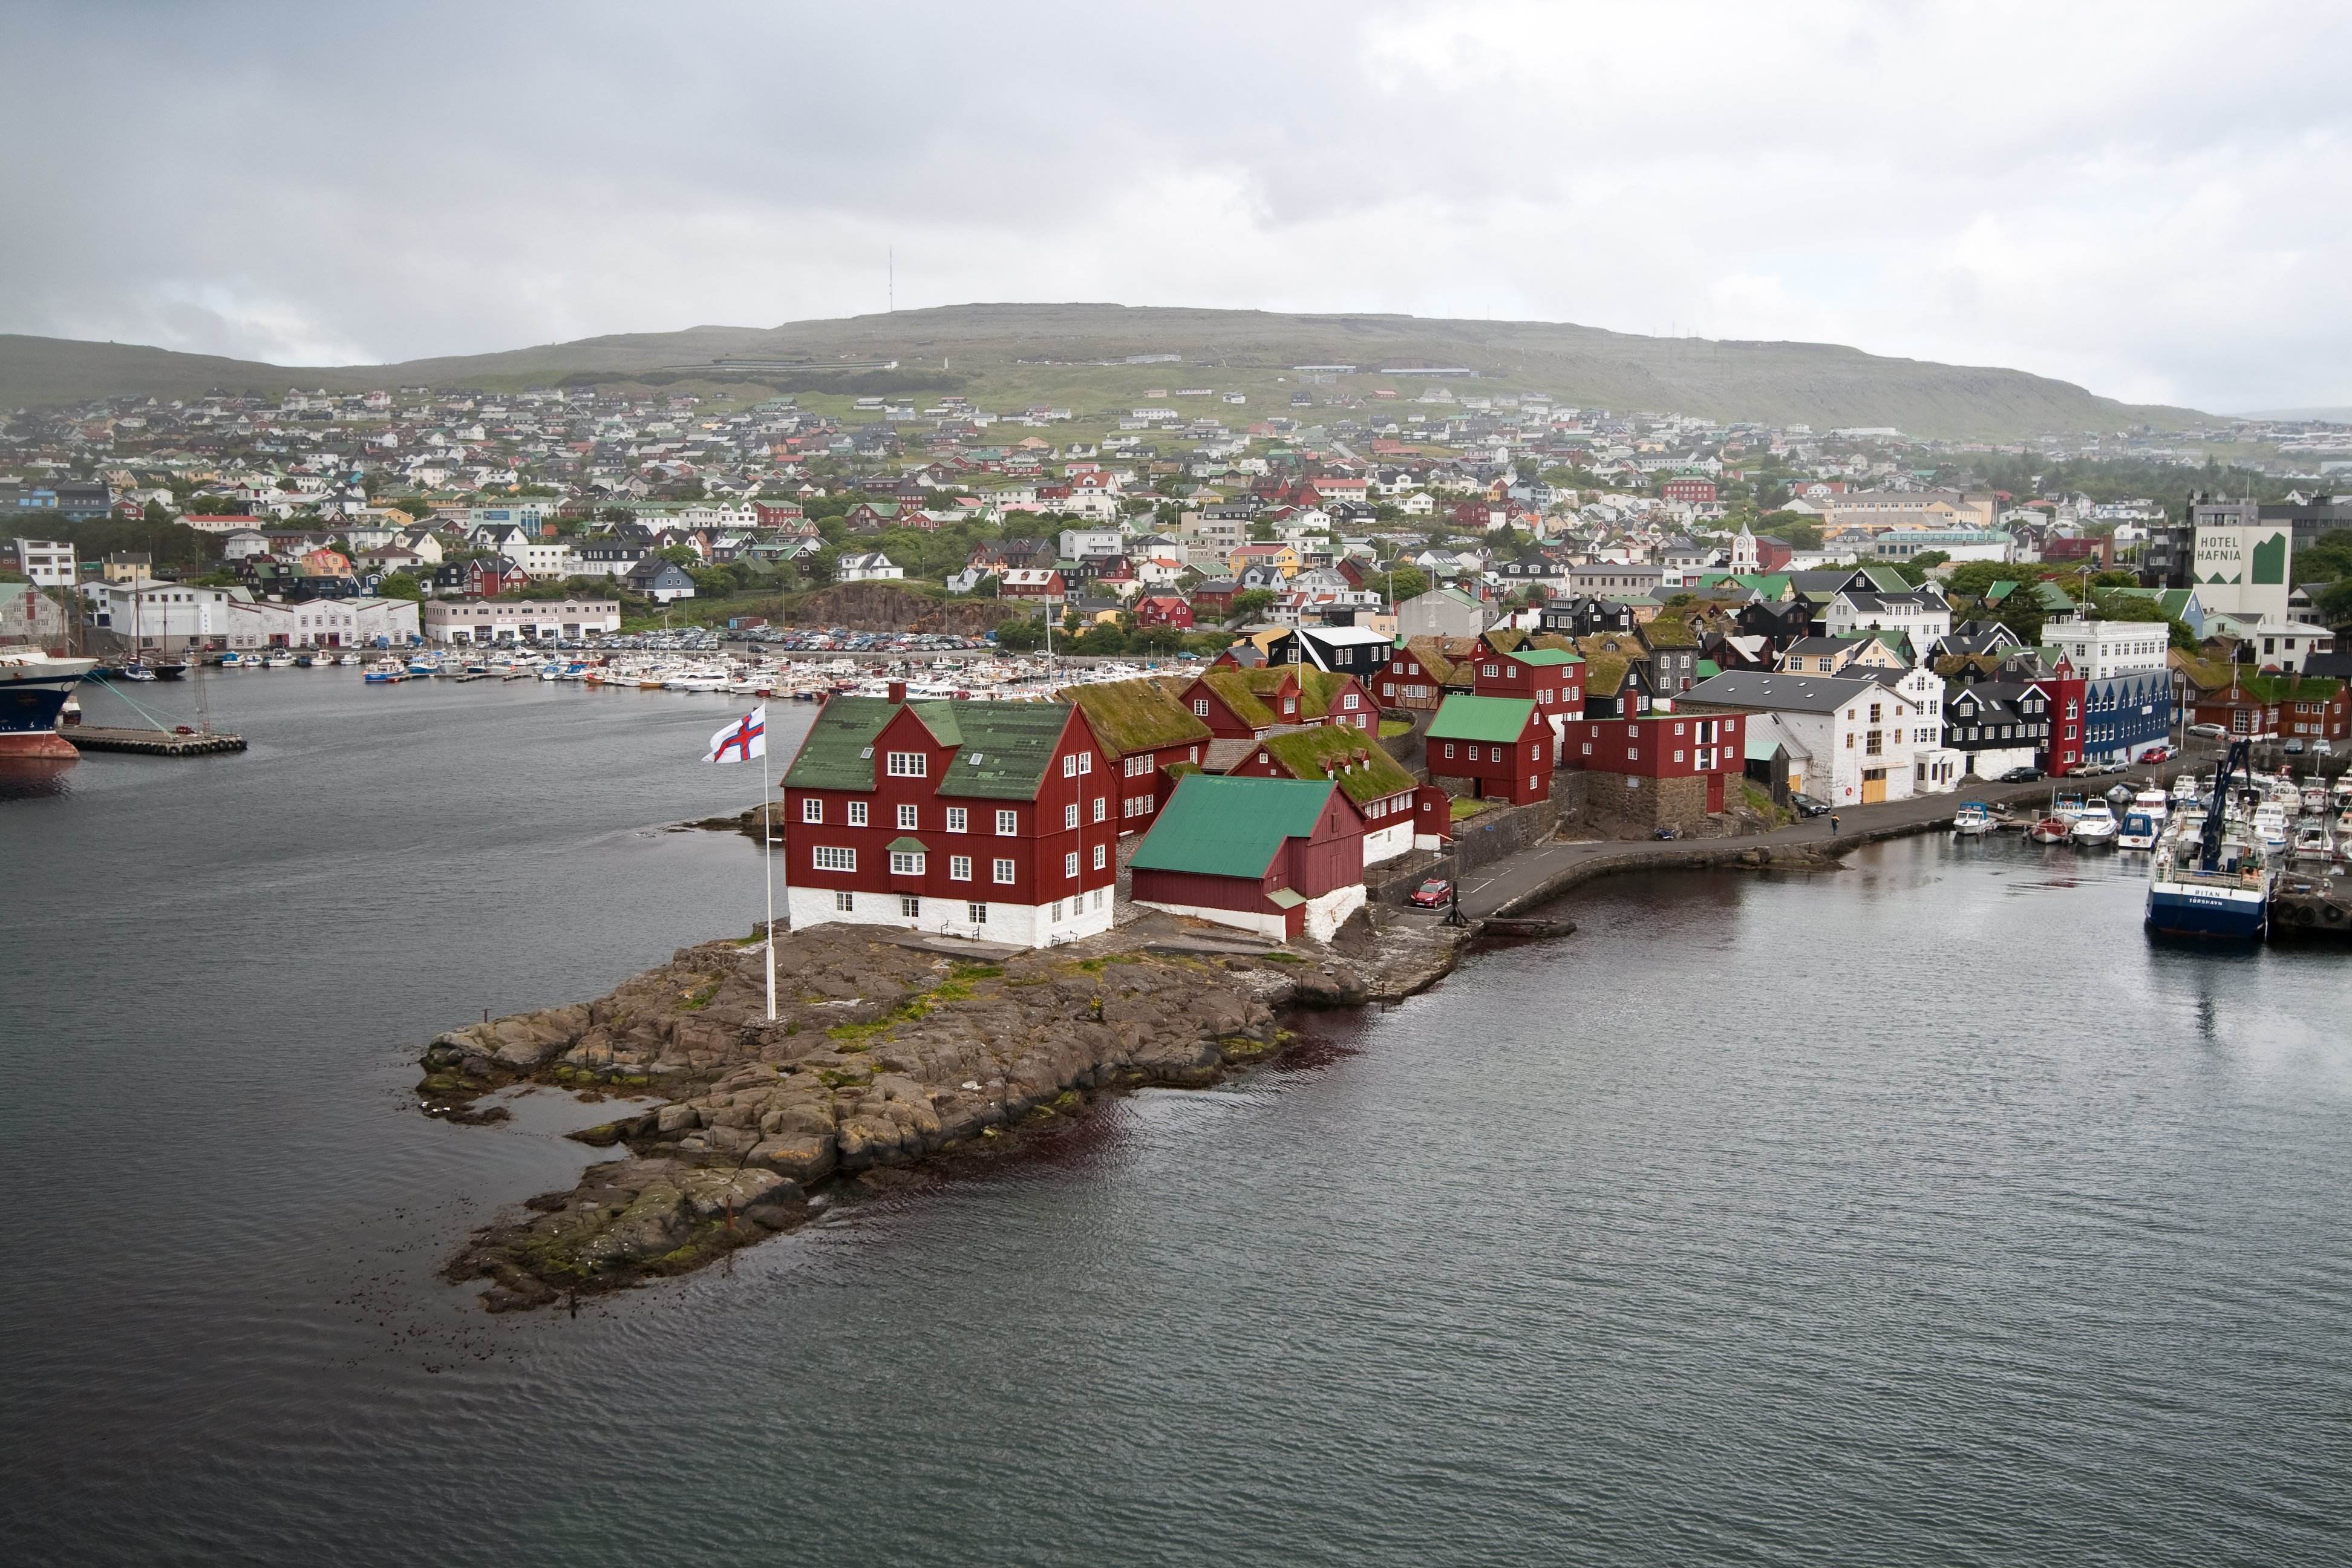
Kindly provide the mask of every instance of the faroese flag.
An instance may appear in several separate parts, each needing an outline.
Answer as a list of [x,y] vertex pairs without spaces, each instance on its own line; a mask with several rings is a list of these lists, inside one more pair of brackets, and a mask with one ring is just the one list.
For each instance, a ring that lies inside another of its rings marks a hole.
[[750,714],[715,733],[711,740],[709,752],[704,761],[715,763],[730,763],[746,761],[765,756],[765,708],[763,704],[751,710]]

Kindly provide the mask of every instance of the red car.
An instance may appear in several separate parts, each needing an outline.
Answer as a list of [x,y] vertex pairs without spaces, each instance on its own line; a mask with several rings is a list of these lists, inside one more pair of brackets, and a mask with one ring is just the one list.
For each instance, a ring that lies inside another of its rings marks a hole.
[[2151,749],[2137,760],[2143,763],[2158,763],[2168,760],[2171,754],[2169,748],[2161,746]]
[[1412,906],[1428,909],[1444,908],[1449,903],[1452,892],[1452,885],[1449,879],[1438,878],[1425,879],[1409,897],[1408,901]]

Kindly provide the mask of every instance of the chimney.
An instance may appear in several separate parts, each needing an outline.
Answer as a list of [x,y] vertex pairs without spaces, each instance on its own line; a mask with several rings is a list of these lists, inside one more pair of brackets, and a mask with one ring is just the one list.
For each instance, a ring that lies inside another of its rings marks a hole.
[[887,683],[887,700],[894,704],[903,704],[907,697],[907,686],[904,681],[894,680]]

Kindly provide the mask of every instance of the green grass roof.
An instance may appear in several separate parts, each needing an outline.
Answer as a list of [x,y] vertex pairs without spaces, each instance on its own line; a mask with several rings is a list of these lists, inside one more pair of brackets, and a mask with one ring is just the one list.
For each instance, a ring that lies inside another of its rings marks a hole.
[[1222,699],[1237,718],[1256,729],[1269,728],[1278,721],[1277,717],[1260,698],[1248,677],[1264,673],[1228,668],[1211,668],[1202,674],[1201,680]]
[[1682,617],[1661,615],[1638,629],[1648,647],[1654,648],[1664,647],[1686,648],[1699,646],[1700,639],[1687,619]]
[[1296,778],[1318,782],[1328,777],[1339,784],[1351,801],[1360,804],[1412,791],[1415,786],[1415,779],[1370,737],[1349,725],[1326,725],[1272,736],[1261,742],[1258,748]]
[[1201,773],[1184,775],[1130,860],[1130,868],[1258,879],[1264,878],[1288,837],[1310,836],[1335,787],[1334,783],[1235,777]]
[[1444,699],[1426,734],[1429,740],[1516,742],[1525,731],[1535,708],[1533,700],[1468,696],[1452,693]]
[[1207,740],[1213,734],[1207,724],[1184,707],[1164,683],[1150,677],[1136,679],[1076,686],[1066,689],[1057,695],[1076,704],[1087,715],[1099,739],[1118,755],[1124,756],[1149,750]]
[[[1049,766],[1072,708],[1066,703],[939,700],[907,705],[942,744],[960,747],[938,785],[941,795],[1005,799],[1034,799]],[[837,697],[825,704],[783,778],[786,787],[871,791],[876,780],[873,743],[900,706],[882,698]]]

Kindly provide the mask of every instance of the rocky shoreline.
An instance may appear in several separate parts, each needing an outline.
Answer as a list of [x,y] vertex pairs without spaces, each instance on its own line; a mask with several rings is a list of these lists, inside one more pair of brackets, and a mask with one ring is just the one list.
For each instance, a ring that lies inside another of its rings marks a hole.
[[1200,1086],[1279,1056],[1289,1037],[1279,1023],[1285,1008],[1351,1006],[1402,998],[1452,970],[1467,932],[1391,911],[1370,911],[1343,930],[1332,949],[1280,948],[1156,915],[1082,943],[1021,952],[877,928],[824,925],[778,939],[778,1018],[765,1019],[761,933],[689,947],[596,1001],[494,1019],[439,1036],[424,1054],[419,1096],[425,1113],[465,1122],[499,1120],[506,1112],[484,1098],[521,1082],[663,1102],[572,1135],[595,1146],[626,1145],[629,1157],[591,1165],[572,1192],[543,1194],[474,1234],[443,1269],[451,1281],[489,1280],[484,1304],[493,1310],[536,1307],[689,1271],[814,1215],[829,1185],[943,1156],[1008,1149],[1082,1112],[1090,1098],[1148,1085]]

